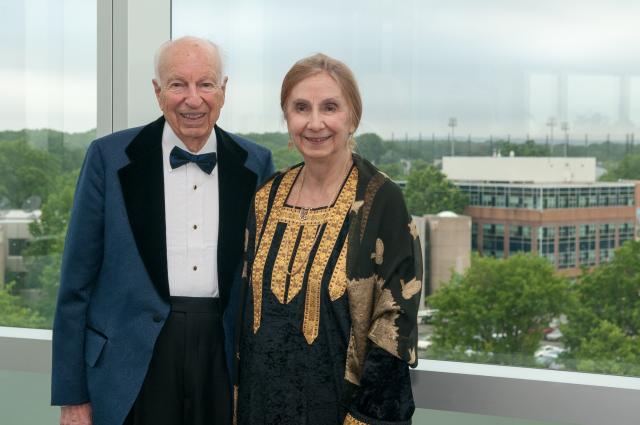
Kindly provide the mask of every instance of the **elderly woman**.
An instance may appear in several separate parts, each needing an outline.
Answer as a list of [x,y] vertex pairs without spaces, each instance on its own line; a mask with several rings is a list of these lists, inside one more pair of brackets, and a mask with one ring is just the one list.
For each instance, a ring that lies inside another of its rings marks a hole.
[[362,112],[361,98],[354,76],[345,64],[321,53],[298,61],[285,76],[281,91],[281,104],[292,144],[302,155],[304,162],[274,176],[257,192],[249,219],[242,310],[243,317],[238,345],[239,367],[236,379],[236,419],[239,424],[321,425],[340,424],[409,424],[414,410],[408,366],[416,364],[417,316],[422,270],[418,234],[405,205],[400,189],[370,163],[353,152],[353,135],[359,124]]

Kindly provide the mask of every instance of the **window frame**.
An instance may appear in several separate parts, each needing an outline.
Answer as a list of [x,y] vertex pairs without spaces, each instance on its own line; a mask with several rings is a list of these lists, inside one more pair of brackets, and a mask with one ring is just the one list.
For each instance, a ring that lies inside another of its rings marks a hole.
[[[421,359],[417,368],[411,371],[414,395],[417,407],[424,408],[547,421],[555,421],[589,425],[615,422],[620,425],[637,424],[637,401],[640,395],[640,378],[557,371],[468,363],[461,363]],[[98,106],[97,129],[98,136],[152,121],[160,114],[151,86],[153,67],[153,53],[160,43],[170,37],[172,0],[98,0],[97,5],[98,22],[97,47]],[[0,327],[0,369],[31,372],[50,373],[51,345],[51,331],[45,330]]]
[[[469,363],[460,363],[420,359],[418,367],[412,371],[413,391],[417,407],[537,420],[544,420],[592,425],[609,422],[613,416],[620,425],[637,423],[636,401],[640,393],[640,378],[614,376]],[[478,204],[482,204],[481,197],[484,187],[475,187]],[[503,191],[507,203],[509,194]],[[152,51],[155,46],[149,46],[148,51]],[[557,203],[551,208],[561,208]],[[172,26],[169,22],[167,30]],[[172,1],[164,0],[166,4]],[[142,28],[135,29],[144,32]]]

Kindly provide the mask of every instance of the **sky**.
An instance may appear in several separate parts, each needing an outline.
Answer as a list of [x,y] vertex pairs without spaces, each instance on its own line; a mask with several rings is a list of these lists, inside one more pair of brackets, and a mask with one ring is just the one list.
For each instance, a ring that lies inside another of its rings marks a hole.
[[96,2],[86,0],[21,0],[3,8],[0,18],[0,91],[4,100],[0,104],[0,130],[30,128],[50,128],[72,132],[83,131],[96,127]]
[[[208,37],[223,46],[229,79],[226,103],[219,124],[233,132],[286,131],[279,107],[279,89],[284,74],[296,60],[320,51],[342,60],[352,68],[359,82],[364,102],[363,120],[359,132],[375,132],[388,139],[444,137],[452,130],[447,125],[450,117],[456,117],[455,138],[511,137],[517,139],[528,135],[541,139],[550,134],[549,118],[555,118],[554,139],[564,138],[559,123],[567,121],[569,138],[582,140],[586,133],[592,141],[610,134],[613,139],[624,139],[625,134],[639,130],[640,114],[640,2],[632,0],[447,0],[366,0],[307,2],[288,0],[236,0],[229,2],[209,0],[172,0],[172,37],[190,34]],[[2,92],[11,100],[0,105],[0,129],[50,127],[78,132],[95,126],[95,2],[84,0],[26,0],[0,16],[1,51],[8,60],[0,65]]]

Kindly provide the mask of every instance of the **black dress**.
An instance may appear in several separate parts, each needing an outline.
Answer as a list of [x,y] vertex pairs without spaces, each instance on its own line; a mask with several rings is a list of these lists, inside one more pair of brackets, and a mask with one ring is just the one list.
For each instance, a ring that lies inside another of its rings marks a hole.
[[235,422],[242,425],[410,424],[414,408],[408,366],[416,364],[417,314],[421,275],[420,249],[416,231],[407,212],[399,188],[370,164],[354,154],[354,163],[333,206],[311,210],[296,208],[285,204],[291,189],[301,169],[299,165],[275,176],[257,191],[248,225],[243,290],[241,294],[241,323],[236,342],[238,353],[234,376]]
[[262,282],[262,288],[253,292],[257,298],[252,297],[245,308],[243,337],[241,341],[240,382],[238,424],[315,424],[322,425],[342,423],[346,413],[341,399],[345,364],[350,328],[349,308],[345,292],[346,284],[345,270],[346,252],[342,250],[347,234],[349,209],[354,199],[357,179],[357,169],[352,169],[334,204],[326,208],[305,210],[288,206],[285,202],[299,172],[300,167],[275,180],[270,191],[260,191],[268,196],[273,190],[271,203],[266,199],[256,199],[256,206],[268,206],[262,211],[269,211],[258,234],[262,234],[252,264],[252,282]]

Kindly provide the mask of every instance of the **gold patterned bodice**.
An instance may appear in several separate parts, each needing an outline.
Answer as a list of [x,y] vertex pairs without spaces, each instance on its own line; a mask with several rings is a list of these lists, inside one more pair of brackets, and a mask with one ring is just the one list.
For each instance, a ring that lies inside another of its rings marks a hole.
[[[337,244],[340,232],[349,211],[355,199],[358,169],[352,168],[334,204],[330,207],[309,210],[287,205],[286,200],[301,168],[290,169],[284,176],[278,188],[268,217],[264,221],[264,215],[267,210],[273,180],[262,188],[256,195],[255,205],[257,226],[255,235],[260,235],[256,247],[251,276],[253,292],[254,314],[253,331],[257,332],[260,326],[262,306],[262,290],[270,290],[280,303],[287,304],[299,295],[306,281],[304,316],[302,327],[303,333],[308,344],[312,344],[318,335],[320,319],[320,307],[323,277],[330,258],[335,249],[341,250],[328,284],[328,291],[331,301],[335,301],[344,294],[346,287],[346,263],[347,239],[339,248]],[[277,249],[277,253],[270,277],[270,288],[263,288],[265,279],[267,256],[272,249]],[[274,238],[278,225],[285,227],[280,240]],[[279,242],[278,247],[272,245]]]

